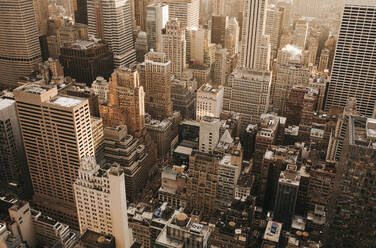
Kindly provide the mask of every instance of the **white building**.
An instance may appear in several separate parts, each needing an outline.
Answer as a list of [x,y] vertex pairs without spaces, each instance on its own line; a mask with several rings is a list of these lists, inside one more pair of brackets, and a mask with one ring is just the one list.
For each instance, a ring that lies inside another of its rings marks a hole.
[[129,248],[133,242],[132,242],[128,226],[127,207],[126,200],[124,172],[117,165],[106,165],[102,168],[98,165],[93,157],[86,157],[82,159],[78,177],[74,185],[75,196],[81,234],[88,230],[104,234],[110,234],[115,237],[116,247]]
[[146,24],[145,26],[147,35],[148,43],[148,49],[154,49],[157,51],[161,51],[161,47],[162,37],[161,31],[165,26],[168,20],[168,5],[161,3],[157,3],[149,5],[146,8]]
[[308,35],[309,23],[305,20],[299,20],[296,24],[294,34],[294,44],[298,47],[304,50],[305,48]]
[[134,48],[133,35],[133,30],[131,16],[130,0],[87,0],[88,28],[89,34],[94,36],[107,42],[113,54],[114,60],[114,66],[117,67],[123,65],[127,66],[136,60],[136,52]]
[[103,104],[108,102],[109,94],[109,82],[102,77],[97,77],[95,81],[92,83],[92,87],[91,88],[95,95],[97,95],[100,104]]
[[200,120],[204,117],[206,116],[219,118],[223,108],[223,100],[224,90],[223,86],[214,87],[210,84],[204,84],[199,88],[197,92],[196,113],[196,120]]
[[211,117],[206,117],[202,118],[200,123],[199,144],[199,151],[201,152],[208,153],[213,152],[217,145],[219,141],[219,134],[221,123],[219,118]]
[[272,48],[273,53],[273,57],[275,57],[279,46],[279,38],[281,33],[282,23],[281,24],[282,18],[282,12],[275,5],[271,5],[266,11],[266,19],[265,30],[265,34],[270,36],[271,50]]
[[200,0],[162,0],[162,2],[168,4],[169,8],[169,20],[175,19],[179,19],[184,29],[188,27],[189,28],[198,28],[199,26]]

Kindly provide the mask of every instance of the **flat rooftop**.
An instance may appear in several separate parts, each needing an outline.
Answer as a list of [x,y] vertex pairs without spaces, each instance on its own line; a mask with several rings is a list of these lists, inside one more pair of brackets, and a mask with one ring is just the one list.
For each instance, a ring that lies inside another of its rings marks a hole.
[[85,99],[73,97],[59,96],[58,96],[51,100],[52,105],[53,104],[55,104],[64,107],[74,107],[80,104],[85,101]]
[[264,240],[266,240],[276,243],[280,242],[279,241],[281,232],[283,224],[278,222],[273,221],[269,221],[266,228],[264,235]]
[[0,98],[0,110],[2,110],[9,107],[10,106],[11,106],[16,102],[13,100],[4,98]]

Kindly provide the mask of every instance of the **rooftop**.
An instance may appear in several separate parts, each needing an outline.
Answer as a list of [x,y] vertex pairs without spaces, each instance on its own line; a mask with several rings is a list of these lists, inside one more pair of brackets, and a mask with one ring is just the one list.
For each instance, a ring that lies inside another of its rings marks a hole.
[[74,107],[84,102],[84,99],[73,97],[58,96],[52,100],[51,101],[52,104],[61,105],[59,106],[66,107]]
[[10,106],[11,106],[16,102],[13,100],[4,98],[0,98],[0,110],[2,110],[8,108]]
[[273,242],[278,243],[278,241],[279,241],[282,228],[282,225],[284,224],[277,222],[273,221],[269,221],[266,228],[264,236],[264,240],[272,241]]
[[22,91],[28,93],[39,95],[40,95],[46,92],[52,88],[51,86],[44,86],[37,84],[30,83],[32,84],[27,84],[22,86],[18,88],[17,89]]

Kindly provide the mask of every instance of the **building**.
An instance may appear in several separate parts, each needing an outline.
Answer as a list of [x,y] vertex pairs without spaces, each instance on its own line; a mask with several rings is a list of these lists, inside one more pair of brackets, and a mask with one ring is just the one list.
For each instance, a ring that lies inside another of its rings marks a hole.
[[338,244],[344,247],[363,247],[368,246],[372,247],[376,244],[372,232],[376,217],[372,214],[375,210],[375,199],[371,196],[374,192],[372,184],[368,184],[375,176],[374,163],[376,156],[376,119],[372,118],[350,116],[348,122],[347,134],[344,143],[344,149],[337,167],[336,180],[333,194],[331,198],[328,216],[329,220],[328,245]]
[[201,0],[162,0],[162,2],[168,4],[169,8],[169,20],[178,19],[181,23],[183,29],[188,28],[198,28],[199,26],[200,1]]
[[113,58],[112,54],[109,49],[108,45],[100,41],[92,39],[93,40],[78,40],[73,43],[69,45],[64,45],[61,49],[61,53],[60,60],[64,69],[64,74],[71,77],[75,79],[79,82],[86,83],[89,87],[98,75],[108,79],[113,71]]
[[134,14],[136,25],[140,27],[141,30],[145,31],[146,29],[146,7],[154,2],[153,0],[137,0],[139,1],[134,1]]
[[204,84],[199,88],[197,92],[196,103],[196,120],[200,120],[206,116],[214,117],[219,118],[221,113],[222,113],[223,107],[223,97],[224,91],[223,86],[214,87],[210,84]]
[[190,56],[189,58],[190,62],[196,64],[200,65],[205,64],[211,66],[214,62],[215,50],[215,46],[211,41],[211,34],[210,30],[203,28],[197,28],[199,29],[194,29],[190,30],[189,34],[190,36],[189,41],[190,39],[190,48],[189,52]]
[[144,62],[144,58],[146,53],[148,53],[149,50],[148,45],[147,33],[142,31],[140,31],[137,36],[135,43],[136,55],[136,61],[140,63]]
[[195,222],[192,218],[188,217],[185,213],[177,212],[170,219],[166,225],[156,239],[154,247],[159,248],[166,248],[183,247],[192,248],[196,247],[209,248],[210,246],[210,239],[211,231],[208,225],[203,225]]
[[195,103],[196,93],[193,84],[198,84],[192,77],[185,80],[174,79],[171,83],[171,99],[173,103],[173,110],[181,113],[183,119],[191,120],[195,118]]
[[95,232],[88,230],[86,230],[81,236],[79,239],[78,243],[78,247],[81,248],[116,248],[115,241],[114,237],[111,235],[105,235]]
[[211,25],[211,42],[222,46],[222,48],[225,48],[226,36],[226,31],[228,27],[227,25],[228,23],[228,16],[214,15],[212,16]]
[[88,0],[87,4],[88,22],[88,26],[89,34],[95,36],[95,37],[105,41],[109,46],[113,54],[114,66],[117,68],[123,65],[128,66],[136,60],[136,56],[133,39],[133,32],[131,12],[130,1],[106,0]]
[[320,72],[326,72],[324,71],[329,70],[329,66],[328,68],[329,63],[330,51],[327,49],[323,49],[321,52],[319,63],[319,68],[318,68]]
[[33,69],[35,65],[42,61],[41,56],[41,51],[39,41],[38,29],[33,5],[33,1],[18,0],[14,1],[1,1],[0,6],[0,38],[0,72],[2,76],[2,82],[0,83],[0,87],[5,88],[15,88],[19,77],[29,74]]
[[88,20],[87,5],[88,0],[76,0],[76,7],[74,11],[74,18],[76,23],[86,24],[86,25],[88,24]]
[[166,118],[172,115],[171,87],[171,70],[172,66],[171,62],[168,58],[167,54],[158,52],[151,51],[145,55],[145,61],[142,65],[142,68],[140,72],[140,76],[145,85],[143,85],[145,90],[145,106],[146,112],[150,114],[153,118],[157,118],[161,119]]
[[146,8],[146,28],[145,30],[147,34],[148,43],[148,47],[149,49],[153,49],[157,51],[161,51],[162,45],[162,35],[161,30],[166,27],[165,26],[168,20],[168,5],[166,4],[160,3],[157,3],[149,5]]
[[145,130],[145,106],[144,102],[145,94],[143,88],[140,84],[139,77],[139,73],[135,70],[124,67],[119,67],[112,75],[109,84],[109,102],[100,106],[100,115],[103,120],[104,127],[116,127],[120,125],[126,125],[129,133],[137,137],[144,134]]
[[27,167],[24,147],[22,141],[22,137],[16,110],[16,105],[14,100],[3,97],[0,100],[0,146],[2,151],[0,154],[0,180],[2,188],[11,190],[19,196],[27,199],[31,197],[32,191],[31,184]]
[[39,35],[42,36],[47,34],[48,28],[48,20],[49,16],[48,9],[48,0],[33,0],[33,4],[35,13],[35,17],[38,27]]
[[73,184],[78,174],[78,169],[80,165],[80,160],[85,156],[94,156],[94,149],[93,145],[89,106],[88,100],[70,96],[58,96],[57,88],[53,86],[42,86],[34,84],[27,84],[17,88],[13,91],[16,102],[17,109],[30,175],[34,190],[33,203],[36,208],[41,210],[48,215],[59,221],[66,223],[73,227],[78,227],[73,188]]
[[295,26],[294,37],[294,45],[303,50],[305,49],[308,36],[309,24],[306,20],[298,20]]
[[279,247],[279,244],[281,236],[283,223],[275,222],[277,221],[269,221],[266,227],[266,229],[263,237],[262,246],[263,248],[267,248],[268,247],[275,248]]
[[220,125],[221,127],[220,119],[215,117],[203,116],[200,122],[199,141],[199,151],[205,153],[212,153],[216,147],[219,141],[220,137]]
[[123,171],[125,179],[125,183],[127,199],[134,200],[139,192],[145,185],[147,179],[152,170],[153,165],[151,160],[152,155],[147,150],[145,145],[140,143],[139,139],[132,136],[127,130],[127,126],[122,125],[113,128],[109,127],[104,127],[104,139],[103,143],[104,147],[104,158],[106,162],[118,164]]
[[104,129],[102,119],[97,117],[91,117],[91,126],[92,130],[93,142],[95,153],[96,162],[97,160],[99,164],[100,163],[103,161],[104,157]]
[[278,8],[274,5],[270,5],[267,9],[266,11],[265,28],[265,35],[269,35],[270,37],[270,41],[272,53],[272,58],[276,57],[278,49],[279,49],[279,44],[282,27],[282,21],[283,15],[284,13]]
[[240,63],[242,67],[250,68],[254,68],[256,62],[258,50],[259,43],[264,33],[264,22],[266,6],[266,0],[255,0],[257,1],[249,0],[245,0],[243,8],[243,23],[242,27],[241,48],[241,61]]
[[165,53],[167,57],[171,62],[171,74],[172,74],[179,78],[183,72],[186,64],[186,48],[185,31],[179,19],[169,19],[165,26],[165,29],[162,30],[162,46],[161,51]]
[[90,113],[91,117],[99,117],[99,98],[86,84],[80,83],[73,83],[60,90],[61,94],[65,94],[69,96],[81,97],[82,98],[87,98],[89,102]]
[[87,230],[103,234],[113,235],[116,243],[116,247],[130,248],[132,243],[128,223],[125,188],[125,179],[123,171],[119,166],[107,164],[102,168],[96,163],[94,157],[84,157],[81,161],[81,165],[78,173],[79,175],[74,184],[74,189],[76,201],[76,206],[79,219],[80,229],[81,235]]
[[161,121],[157,120],[151,120],[147,122],[146,123],[146,128],[151,137],[152,141],[153,141],[157,148],[156,152],[158,158],[163,158],[167,156],[169,156],[169,152],[171,151],[171,143],[174,138],[175,138],[174,133],[174,127],[173,123],[169,120],[165,119]]
[[218,16],[225,16],[226,14],[226,1],[224,0],[212,0],[211,2],[211,6],[212,14]]
[[98,98],[99,104],[104,104],[108,102],[109,96],[109,82],[102,77],[97,77],[93,82],[91,86],[91,89]]
[[[370,44],[368,40],[373,39],[375,33],[373,23],[375,22],[376,10],[376,2],[367,0],[356,1],[346,0],[340,28],[337,46],[334,58],[331,76],[331,80],[329,85],[325,108],[326,111],[335,106],[345,106],[349,97],[356,97],[358,104],[358,110],[362,115],[371,116],[373,111],[376,100],[376,94],[374,85],[375,77],[372,64],[374,63],[375,57],[369,56],[375,51],[376,47]],[[356,30],[358,32],[355,37],[352,30]]]
[[279,178],[275,204],[274,216],[276,220],[282,222],[285,226],[286,229],[290,229],[292,222],[293,215],[295,214],[295,209],[297,201],[300,181],[301,177],[296,170],[296,165],[288,165],[285,171],[282,171]]
[[265,72],[244,68],[239,68],[229,75],[227,82],[224,88],[223,110],[237,112],[241,114],[242,123],[241,132],[251,123],[255,124],[259,121],[260,115],[268,111],[272,77],[271,72]]
[[239,43],[240,31],[239,24],[236,18],[235,17],[231,17],[228,21],[226,33],[225,47],[230,54],[234,54],[239,53]]
[[214,69],[213,76],[213,80],[215,85],[219,85],[221,86],[225,85],[226,79],[226,70],[227,54],[227,50],[225,49],[217,48],[216,51],[215,56]]

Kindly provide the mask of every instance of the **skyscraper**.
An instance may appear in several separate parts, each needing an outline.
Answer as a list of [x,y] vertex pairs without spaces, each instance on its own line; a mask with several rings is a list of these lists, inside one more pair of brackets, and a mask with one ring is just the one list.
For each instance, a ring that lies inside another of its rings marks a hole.
[[169,7],[169,20],[171,20],[177,18],[181,22],[183,29],[188,28],[198,28],[199,26],[199,18],[200,4],[200,0],[162,0],[163,3],[167,3]]
[[29,74],[33,69],[35,65],[41,62],[41,50],[40,50],[38,30],[33,5],[33,1],[27,0],[16,0],[12,1],[4,0],[0,0],[0,74],[2,79],[0,83],[0,87],[8,88],[16,86],[17,81],[19,77]]
[[90,113],[88,100],[80,98],[68,96],[58,96],[57,88],[52,86],[42,86],[35,84],[28,84],[19,87],[13,91],[16,103],[28,166],[34,190],[33,202],[36,207],[44,212],[48,215],[57,219],[74,227],[78,226],[77,216],[73,188],[73,183],[77,177],[81,159],[85,156],[94,156],[94,151],[90,117]]
[[241,54],[241,66],[248,68],[253,68],[256,62],[256,57],[259,41],[262,35],[263,35],[266,3],[266,0],[244,0],[242,33]]
[[373,55],[376,51],[375,41],[376,37],[376,1],[370,0],[346,0],[342,20],[340,27],[338,41],[333,64],[332,71],[325,108],[327,110],[334,106],[339,106],[344,107],[349,97],[354,97],[357,99],[358,109],[360,113],[367,116],[371,116],[373,111],[376,100],[376,72],[375,70],[376,56]]
[[176,77],[180,77],[185,67],[186,61],[186,48],[185,31],[181,23],[178,19],[170,19],[166,24],[165,28],[162,32],[162,51],[166,54],[168,58],[171,62],[171,73],[175,75]]
[[225,48],[225,44],[226,32],[228,21],[228,17],[224,16],[212,16],[211,31],[211,42],[217,44],[219,44],[223,47],[221,48]]
[[158,51],[161,51],[161,45],[162,39],[161,30],[165,27],[166,23],[168,20],[168,5],[160,3],[156,3],[150,5],[146,7],[146,23],[145,27],[147,35],[148,42],[148,46],[149,50],[154,49]]
[[76,0],[76,5],[77,3],[76,9],[74,14],[75,16],[75,22],[78,23],[86,24],[87,26],[88,22],[87,7],[87,1],[89,0]]
[[134,47],[130,4],[129,0],[88,0],[87,6],[88,18],[88,26],[89,34],[93,35],[98,38],[106,41],[113,53],[114,59],[114,66],[117,67],[123,65],[127,66],[136,60],[136,53]]

